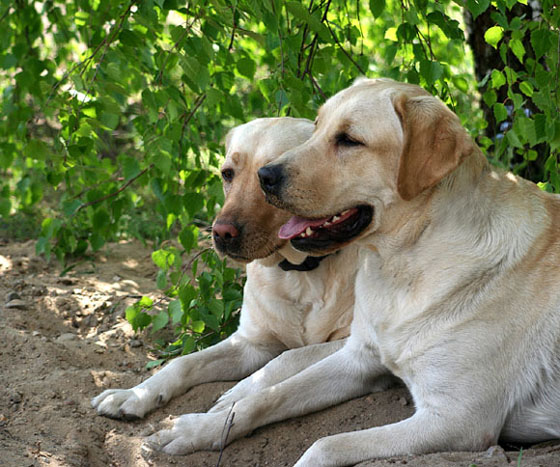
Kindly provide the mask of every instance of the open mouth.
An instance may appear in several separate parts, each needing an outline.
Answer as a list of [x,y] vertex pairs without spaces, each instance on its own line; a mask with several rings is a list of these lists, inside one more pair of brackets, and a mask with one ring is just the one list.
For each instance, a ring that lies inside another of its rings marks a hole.
[[365,205],[362,205],[346,210],[332,216],[318,219],[310,219],[294,216],[285,224],[281,228],[278,235],[281,239],[289,239],[294,247],[303,251],[316,251],[332,249],[347,243],[364,231],[366,227],[370,224],[373,218],[373,207]]

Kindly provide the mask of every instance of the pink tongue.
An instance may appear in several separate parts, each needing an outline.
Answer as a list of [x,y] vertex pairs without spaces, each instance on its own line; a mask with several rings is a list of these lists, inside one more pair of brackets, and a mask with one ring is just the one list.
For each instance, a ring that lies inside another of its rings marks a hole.
[[285,224],[280,228],[278,235],[279,239],[290,239],[295,237],[305,231],[308,227],[312,227],[319,226],[326,222],[330,217],[326,217],[321,219],[308,219],[296,216],[294,216]]

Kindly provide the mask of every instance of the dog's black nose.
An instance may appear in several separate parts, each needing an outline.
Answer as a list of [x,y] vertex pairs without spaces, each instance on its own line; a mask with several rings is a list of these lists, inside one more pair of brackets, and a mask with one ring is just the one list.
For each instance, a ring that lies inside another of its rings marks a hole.
[[266,193],[273,194],[278,194],[285,177],[284,170],[282,165],[268,165],[263,167],[258,170],[258,174],[260,182],[261,187]]

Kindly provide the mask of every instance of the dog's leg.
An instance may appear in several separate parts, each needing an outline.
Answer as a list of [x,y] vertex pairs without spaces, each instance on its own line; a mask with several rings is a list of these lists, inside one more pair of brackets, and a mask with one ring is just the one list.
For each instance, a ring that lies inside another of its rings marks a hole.
[[237,332],[223,342],[199,352],[194,353],[174,359],[156,374],[131,389],[109,389],[103,392],[92,400],[92,405],[100,415],[131,420],[140,418],[152,410],[165,404],[172,398],[187,391],[191,387],[205,382],[231,380],[243,378],[262,366],[281,352],[282,346],[277,343],[272,343],[268,346],[263,344],[255,344]]
[[233,404],[247,396],[257,393],[268,387],[275,385],[302,371],[317,362],[339,350],[345,345],[345,339],[312,345],[285,351],[277,357],[272,360],[263,367],[237,384],[221,396],[209,412],[215,412],[230,408]]
[[[312,365],[301,372],[279,383],[240,400],[231,408],[204,414],[187,414],[176,419],[170,429],[160,431],[149,437],[147,441],[149,446],[171,454],[183,454],[198,450],[218,449],[223,445],[245,435],[260,426],[316,411],[369,392],[374,383],[375,377],[387,372],[372,348],[349,349],[348,344],[342,349]],[[224,431],[228,433],[227,441],[223,436]]]
[[473,420],[472,414],[447,413],[443,414],[437,410],[420,409],[408,419],[392,424],[360,431],[344,433],[326,437],[315,442],[296,463],[295,467],[333,467],[350,466],[369,459],[411,454],[420,454],[441,451],[455,450],[460,451],[478,451],[483,450],[496,443],[499,429],[484,420],[486,413],[478,414],[478,420]]

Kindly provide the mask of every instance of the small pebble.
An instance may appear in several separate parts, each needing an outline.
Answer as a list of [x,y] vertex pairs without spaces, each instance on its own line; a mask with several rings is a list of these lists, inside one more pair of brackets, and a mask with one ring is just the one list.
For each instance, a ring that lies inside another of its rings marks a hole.
[[404,406],[408,405],[408,401],[405,397],[401,397],[399,400],[399,403],[403,406]]
[[6,302],[9,302],[13,300],[17,300],[21,299],[21,297],[18,293],[14,291],[10,291],[6,296]]
[[129,342],[130,347],[134,348],[139,347],[141,347],[143,345],[142,341],[135,339],[134,339]]
[[11,393],[9,399],[12,404],[17,404],[21,403],[22,399],[22,395],[19,393],[15,391]]
[[75,340],[77,339],[77,336],[75,334],[71,333],[64,333],[60,335],[56,340],[57,343],[62,343]]
[[10,308],[25,309],[27,306],[25,302],[23,300],[19,299],[14,299],[10,301],[5,305],[5,308]]

